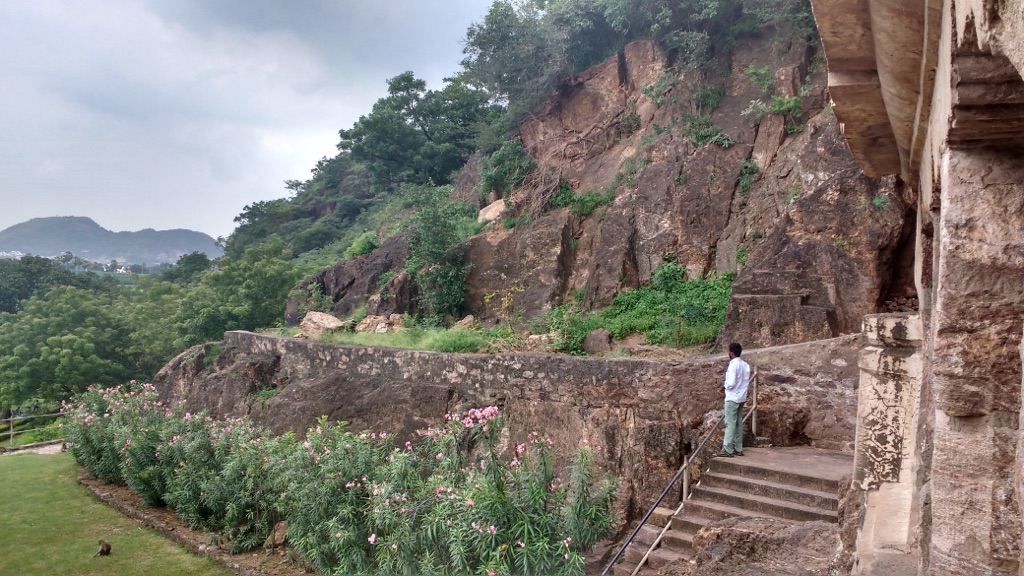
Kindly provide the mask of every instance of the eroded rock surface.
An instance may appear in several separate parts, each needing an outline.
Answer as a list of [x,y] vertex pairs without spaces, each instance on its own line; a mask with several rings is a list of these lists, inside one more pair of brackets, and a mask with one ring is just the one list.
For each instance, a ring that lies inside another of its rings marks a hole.
[[821,576],[829,573],[839,540],[839,529],[837,525],[818,521],[810,522],[798,522],[768,518],[733,518],[713,523],[699,532],[694,541],[694,547],[697,552],[695,563],[673,563],[657,573],[662,576]]

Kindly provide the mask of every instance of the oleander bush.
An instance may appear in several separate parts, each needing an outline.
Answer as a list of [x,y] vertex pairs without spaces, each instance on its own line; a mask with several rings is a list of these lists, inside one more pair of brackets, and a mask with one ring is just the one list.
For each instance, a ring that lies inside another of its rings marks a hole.
[[223,536],[234,552],[256,548],[280,519],[288,519],[288,538],[302,558],[323,575],[420,574],[454,575],[583,574],[583,555],[592,544],[609,533],[615,521],[610,511],[616,482],[611,478],[598,478],[593,451],[584,445],[563,468],[556,467],[551,443],[535,435],[505,456],[497,448],[504,421],[495,407],[470,410],[466,416],[451,414],[443,425],[420,432],[416,441],[398,445],[388,432],[350,432],[344,423],[328,424],[324,417],[301,441],[291,434],[275,437],[243,420],[216,421],[205,415],[185,413],[160,403],[152,386],[132,383],[121,388],[91,388],[64,407],[69,448],[80,464],[107,481],[127,483],[152,505],[166,502],[189,526]]

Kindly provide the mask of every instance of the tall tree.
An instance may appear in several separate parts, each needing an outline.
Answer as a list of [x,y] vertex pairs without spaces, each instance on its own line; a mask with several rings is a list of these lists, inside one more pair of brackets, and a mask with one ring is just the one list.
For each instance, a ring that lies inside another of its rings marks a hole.
[[129,331],[114,303],[112,295],[66,286],[58,286],[51,289],[45,296],[26,300],[24,309],[16,314],[0,313],[0,403],[15,405],[31,398],[61,400],[82,391],[91,384],[110,385],[123,382],[134,375],[134,368],[129,352],[130,342]]
[[287,259],[290,255],[282,240],[276,236],[267,241],[248,248],[240,260],[225,259],[219,270],[203,275],[198,283],[184,293],[174,320],[179,339],[175,343],[180,348],[205,341],[220,340],[225,330],[252,330],[276,325],[282,319],[288,293],[298,280],[297,274]]
[[428,91],[424,81],[416,78],[412,72],[406,72],[388,80],[388,96],[378,100],[370,114],[362,117],[349,130],[340,130],[339,150],[349,151],[354,159],[365,163],[378,189],[393,189],[402,182],[443,184],[448,182],[451,174],[463,164],[473,150],[474,125],[486,119],[490,109],[488,93],[457,82],[450,82],[442,91]]

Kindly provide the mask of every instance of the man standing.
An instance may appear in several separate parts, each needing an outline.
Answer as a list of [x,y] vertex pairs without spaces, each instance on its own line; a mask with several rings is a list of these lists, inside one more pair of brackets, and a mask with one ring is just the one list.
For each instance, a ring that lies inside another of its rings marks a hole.
[[728,345],[730,361],[728,365],[723,388],[725,398],[724,407],[724,413],[725,429],[723,447],[715,456],[722,457],[743,456],[742,446],[743,432],[743,406],[747,398],[750,379],[750,366],[740,358],[742,351],[741,345],[735,342]]

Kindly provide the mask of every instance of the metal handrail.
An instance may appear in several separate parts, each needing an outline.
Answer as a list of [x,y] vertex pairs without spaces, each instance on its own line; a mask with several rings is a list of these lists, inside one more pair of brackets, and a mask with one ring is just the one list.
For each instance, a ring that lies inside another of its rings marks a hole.
[[[600,576],[606,576],[608,572],[621,557],[627,548],[668,493],[679,479],[683,477],[683,491],[680,504],[630,575],[635,576],[647,560],[652,551],[657,547],[663,537],[671,527],[673,518],[682,512],[686,500],[689,496],[689,466],[704,449],[724,419],[724,414],[716,420],[710,430],[690,455],[684,457],[682,465],[632,532],[601,572]],[[751,379],[753,404],[744,416],[741,425],[751,418],[752,434],[756,437],[756,412],[758,401],[757,384],[758,371],[755,366]]]

